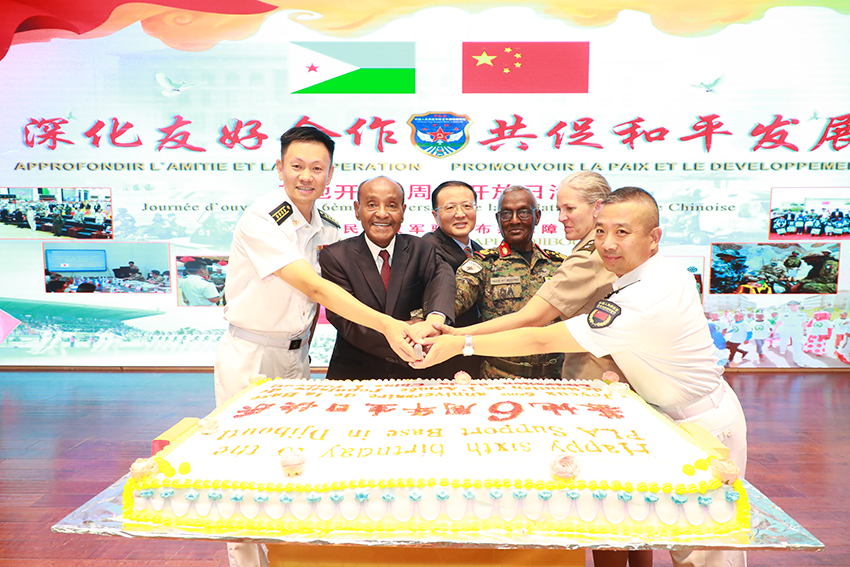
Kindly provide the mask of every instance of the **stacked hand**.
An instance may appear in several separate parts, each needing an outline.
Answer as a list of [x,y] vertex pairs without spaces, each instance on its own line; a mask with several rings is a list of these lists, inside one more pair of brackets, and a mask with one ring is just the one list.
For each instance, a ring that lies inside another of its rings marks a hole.
[[463,335],[463,330],[442,324],[432,324],[432,331],[423,337],[420,342],[424,355],[411,362],[410,365],[415,368],[426,368],[443,362],[454,356],[461,354],[465,339]]
[[388,325],[385,335],[392,349],[404,360],[415,368],[426,368],[445,361],[461,353],[465,342],[463,330],[432,321],[413,320],[406,322],[392,320]]

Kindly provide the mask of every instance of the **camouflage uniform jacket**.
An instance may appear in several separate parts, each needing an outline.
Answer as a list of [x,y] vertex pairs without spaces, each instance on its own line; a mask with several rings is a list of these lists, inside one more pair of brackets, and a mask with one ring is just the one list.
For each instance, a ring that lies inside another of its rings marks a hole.
[[[530,265],[517,251],[512,251],[507,243],[503,242],[498,248],[476,252],[460,266],[456,273],[456,313],[461,314],[477,303],[484,321],[518,311],[533,297],[542,284],[552,276],[566,257],[559,252],[541,249],[535,244]],[[562,354],[555,353],[497,359],[494,364],[498,364],[500,360],[507,361],[506,367],[520,366],[532,373],[524,377],[560,377]],[[495,368],[486,361],[482,366],[482,378],[500,378],[519,377],[520,375]]]

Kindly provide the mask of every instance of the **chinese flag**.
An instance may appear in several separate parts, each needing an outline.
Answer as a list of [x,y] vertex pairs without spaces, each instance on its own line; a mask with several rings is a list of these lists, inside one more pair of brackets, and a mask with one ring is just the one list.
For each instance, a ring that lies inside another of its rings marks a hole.
[[589,42],[463,42],[462,93],[588,93]]

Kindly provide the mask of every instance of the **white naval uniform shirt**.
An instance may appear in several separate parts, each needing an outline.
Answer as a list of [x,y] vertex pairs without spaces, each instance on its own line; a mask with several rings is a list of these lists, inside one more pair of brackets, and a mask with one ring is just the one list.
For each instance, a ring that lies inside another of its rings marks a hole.
[[801,311],[792,311],[788,310],[781,313],[778,318],[775,330],[781,337],[802,337],[804,333],[804,327],[810,317]]
[[[263,196],[247,209],[238,222],[234,233],[225,286],[227,304],[224,310],[225,319],[232,325],[252,331],[296,338],[309,330],[317,308],[316,303],[275,275],[276,271],[298,260],[305,259],[319,272],[318,254],[322,247],[338,240],[338,228],[320,217],[318,208],[314,203],[311,222],[307,222],[297,207],[292,204],[281,187],[278,191]],[[292,207],[290,212],[280,224],[272,217],[272,211],[279,211],[281,205]]]
[[723,383],[722,371],[716,363],[715,350],[692,275],[678,265],[656,254],[643,264],[615,281],[614,290],[621,289],[608,299],[622,309],[608,326],[595,329],[590,327],[586,315],[577,316],[564,322],[571,334],[581,346],[597,357],[610,354],[634,389],[645,401],[662,409],[686,405],[713,391]]

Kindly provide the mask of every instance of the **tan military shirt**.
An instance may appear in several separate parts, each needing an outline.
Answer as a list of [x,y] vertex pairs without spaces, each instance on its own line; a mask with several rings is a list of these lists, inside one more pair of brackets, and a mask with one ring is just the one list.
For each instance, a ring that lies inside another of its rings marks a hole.
[[[578,243],[550,279],[543,284],[536,295],[545,300],[562,313],[564,319],[590,312],[596,302],[613,290],[614,274],[605,269],[600,256],[595,248],[593,238],[595,232],[592,231]],[[622,377],[622,373],[610,357],[597,358],[587,353],[566,353],[562,374],[563,379],[574,379],[587,380],[600,379],[603,372],[607,370],[615,371]]]

